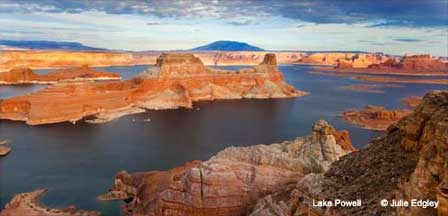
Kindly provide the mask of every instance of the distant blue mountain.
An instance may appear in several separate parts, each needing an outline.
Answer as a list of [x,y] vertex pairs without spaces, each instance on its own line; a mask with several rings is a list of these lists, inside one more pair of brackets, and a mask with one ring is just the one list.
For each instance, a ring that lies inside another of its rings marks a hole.
[[217,41],[206,45],[197,47],[192,49],[192,50],[197,51],[264,51],[261,48],[247,44],[248,43],[233,41]]
[[77,42],[49,41],[41,41],[9,40],[0,40],[0,45],[4,45],[12,47],[28,49],[43,49],[64,50],[107,50],[105,49],[86,46],[82,44]]

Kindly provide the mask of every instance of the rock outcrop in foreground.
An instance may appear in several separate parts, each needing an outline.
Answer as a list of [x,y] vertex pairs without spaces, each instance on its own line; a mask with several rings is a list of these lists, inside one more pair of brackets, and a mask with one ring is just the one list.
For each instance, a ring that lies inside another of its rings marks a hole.
[[[299,180],[294,188],[290,189],[286,188],[259,201],[251,215],[292,215],[416,215],[420,216],[433,215],[448,215],[448,91],[430,93],[425,96],[421,105],[416,108],[414,112],[388,128],[386,135],[374,140],[365,147],[342,158],[334,163],[329,170],[322,174],[310,174]],[[384,199],[390,203],[402,199],[409,202],[413,199],[422,200],[438,201],[438,208],[430,207],[382,207],[379,202]],[[317,207],[312,205],[313,201],[326,200],[362,200],[362,206],[345,208],[339,207]]]
[[87,66],[83,66],[78,68],[66,69],[58,70],[44,74],[38,74],[34,73],[31,69],[22,67],[12,69],[8,72],[0,73],[0,85],[6,85],[29,84],[53,84],[63,82],[95,81],[98,80],[117,80],[121,79],[120,75],[114,73],[99,71],[92,69]]
[[13,197],[13,199],[6,205],[5,209],[0,212],[0,216],[98,216],[102,215],[98,212],[92,211],[76,210],[74,206],[71,206],[64,209],[50,209],[40,205],[37,199],[47,191],[42,189],[31,192],[19,194]]
[[254,98],[256,99],[271,98],[289,98],[307,95],[306,93],[297,90],[286,83],[276,64],[275,54],[266,54],[264,61],[260,64],[250,68],[233,71],[218,70],[204,66],[198,58],[191,54],[163,54],[158,58],[156,67],[149,69],[138,77],[130,80],[104,83],[79,83],[53,86],[28,95],[14,97],[0,101],[0,119],[6,119],[24,121],[31,125],[54,123],[67,121],[75,122],[85,118],[93,122],[105,122],[131,113],[142,112],[146,109],[162,109],[191,108],[194,101],[206,100]]
[[250,147],[231,147],[219,152],[206,162],[194,161],[167,171],[154,171],[129,174],[124,171],[117,174],[112,188],[105,194],[98,198],[102,200],[111,200],[118,199],[126,202],[122,209],[126,213],[133,215],[220,215],[244,215],[250,212],[257,200],[271,193],[293,186],[297,180],[309,173],[321,173],[328,169],[332,163],[353,150],[347,131],[337,131],[325,121],[321,120],[315,123],[311,134],[278,144],[248,146]]
[[351,123],[367,129],[383,131],[387,129],[389,125],[396,122],[403,117],[411,113],[411,111],[406,109],[388,110],[381,106],[375,106],[369,105],[364,107],[364,109],[360,110],[351,110],[343,112],[342,115],[345,120]]

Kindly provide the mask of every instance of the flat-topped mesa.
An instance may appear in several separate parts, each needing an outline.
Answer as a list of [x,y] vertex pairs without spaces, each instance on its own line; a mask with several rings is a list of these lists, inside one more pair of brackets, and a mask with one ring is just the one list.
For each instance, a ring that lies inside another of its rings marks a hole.
[[194,161],[167,171],[154,171],[131,174],[124,172],[119,172],[115,179],[114,184],[107,194],[97,197],[101,200],[123,200],[127,203],[122,208],[128,215],[218,215],[223,216],[244,215],[249,212],[257,200],[271,193],[288,187],[306,174],[323,172],[329,168],[331,164],[353,150],[344,150],[333,134],[336,130],[325,121],[318,121],[313,128],[313,134],[276,144],[264,145],[257,145],[245,147],[229,147],[219,152],[207,161]]
[[12,69],[8,72],[0,73],[0,84],[6,85],[29,84],[55,84],[61,82],[72,82],[87,81],[110,80],[118,80],[121,78],[119,74],[95,70],[90,68],[86,65],[76,68],[62,69],[53,71],[46,74],[37,74],[33,72],[30,68],[24,67],[20,67]]
[[377,64],[373,64],[368,67],[371,69],[391,69],[407,71],[414,72],[437,72],[448,73],[448,63],[445,63],[440,60],[429,55],[411,55],[409,56],[403,56],[400,61],[393,60],[387,61],[383,63]]

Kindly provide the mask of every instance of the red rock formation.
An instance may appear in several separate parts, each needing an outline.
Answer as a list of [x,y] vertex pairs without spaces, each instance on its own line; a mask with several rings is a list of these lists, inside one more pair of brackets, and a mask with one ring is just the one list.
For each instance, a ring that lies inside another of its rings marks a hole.
[[337,60],[337,63],[336,68],[340,69],[357,68],[366,68],[374,64],[379,64],[391,60],[389,57],[382,54],[376,53],[361,53],[352,56],[348,56],[349,58],[342,59],[342,58]]
[[159,54],[157,53],[146,53],[144,54],[128,52],[130,53],[122,52],[100,51],[54,51],[44,50],[40,51],[32,50],[28,50],[24,51],[2,51],[0,61],[0,71],[6,71],[18,67],[27,67],[35,69],[40,68],[78,67],[85,65],[96,66],[129,65],[147,64],[149,62],[154,62]]
[[[107,193],[98,198],[102,200],[109,200],[120,199],[126,202],[122,209],[128,214],[137,215],[244,215],[251,209],[258,199],[269,193],[283,189],[307,173],[317,173],[327,170],[330,164],[354,149],[350,142],[346,132],[339,133],[339,139],[334,136],[336,130],[326,122],[321,120],[317,122],[313,127],[311,135],[278,144],[264,145],[258,145],[247,147],[231,147],[221,151],[206,162],[195,161],[167,171],[155,171],[130,174],[123,171],[117,174],[113,186]],[[336,141],[341,140],[342,144]]]
[[0,147],[0,156],[6,156],[11,150],[9,147],[1,146]]
[[409,108],[416,108],[420,103],[421,105],[422,99],[422,97],[416,96],[409,96],[411,97],[407,97],[402,100]]
[[342,114],[344,119],[349,122],[357,125],[364,128],[374,130],[386,130],[389,125],[395,122],[412,112],[408,110],[387,110],[383,107],[379,106],[373,106],[369,105],[363,108],[365,109],[359,111],[355,110],[346,111]]
[[[448,63],[444,62],[437,58],[434,58],[429,55],[415,55],[411,56],[403,56],[399,62],[394,58],[387,59],[386,61],[372,62],[366,61],[362,68],[366,68],[362,70],[358,70],[358,72],[396,73],[400,73],[433,74],[448,74]],[[336,68],[340,69],[344,69],[357,68],[354,64],[352,59],[352,62],[340,61],[340,64]],[[349,64],[352,63],[352,65]]]
[[98,71],[92,69],[87,66],[83,66],[79,68],[66,69],[58,70],[41,75],[39,74],[35,74],[31,69],[27,68],[14,68],[8,72],[0,73],[0,85],[3,84],[13,85],[18,84],[52,84],[60,82],[86,81],[103,80],[120,80],[120,75],[114,73]]
[[[443,92],[433,92],[425,95],[422,104],[418,106],[412,114],[405,117],[388,129],[385,136],[375,139],[364,148],[348,155],[333,163],[330,169],[323,174],[309,174],[298,181],[294,188],[285,188],[260,200],[255,207],[251,215],[256,216],[281,215],[402,215],[448,215],[448,171],[447,167],[448,155],[448,91]],[[425,208],[417,207],[382,207],[379,202],[384,199],[389,202],[403,200],[411,203],[411,199],[422,200],[438,201],[438,207],[434,209],[434,206]],[[326,200],[334,200],[337,199],[351,201],[362,200],[362,207],[321,207],[313,206],[313,201]]]
[[[51,51],[47,50],[43,51],[30,50],[16,51],[2,51],[2,58],[0,58],[0,71],[6,71],[18,67],[29,67],[34,69],[41,68],[78,67],[83,65],[100,66],[133,65],[151,64],[155,64],[160,52],[122,52],[100,51]],[[329,65],[336,65],[339,61],[350,60],[355,57],[353,64],[356,67],[360,66],[364,67],[366,63],[377,64],[383,62],[386,57],[378,54],[362,53],[333,53],[329,52],[321,53],[291,52],[275,52],[279,64],[306,64]],[[206,65],[257,65],[261,63],[264,57],[267,52],[243,51],[227,52],[199,52],[193,53]]]
[[13,197],[13,199],[6,205],[5,209],[0,212],[0,216],[98,216],[102,215],[98,212],[92,211],[76,210],[74,206],[71,206],[64,209],[50,209],[40,205],[38,201],[39,197],[47,191],[45,190],[37,190],[32,192],[19,194]]
[[163,54],[157,61],[159,66],[145,72],[138,77],[128,81],[101,83],[86,83],[54,86],[29,95],[15,97],[0,101],[0,119],[22,120],[32,125],[62,122],[67,121],[75,122],[86,117],[91,118],[99,118],[103,121],[110,120],[123,115],[142,111],[142,109],[173,109],[181,107],[191,108],[193,102],[203,100],[254,98],[285,98],[302,96],[306,94],[285,83],[283,76],[275,64],[275,55],[267,54],[264,61],[260,65],[247,69],[243,69],[237,72],[217,70],[205,67],[199,59],[190,54]]

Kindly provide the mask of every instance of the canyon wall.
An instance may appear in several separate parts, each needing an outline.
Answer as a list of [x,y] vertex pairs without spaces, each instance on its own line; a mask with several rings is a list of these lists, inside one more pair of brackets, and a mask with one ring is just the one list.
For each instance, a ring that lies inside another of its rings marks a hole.
[[154,171],[129,174],[124,171],[118,173],[111,189],[105,194],[99,197],[100,200],[123,200],[126,204],[121,208],[125,213],[134,215],[243,215],[250,212],[257,200],[266,195],[292,186],[303,176],[310,173],[320,173],[328,169],[331,163],[337,160],[346,154],[354,150],[346,131],[337,131],[325,121],[321,120],[314,124],[310,135],[277,144],[263,145],[257,145],[246,147],[229,147],[219,152],[207,161],[194,161],[167,171]]
[[[348,59],[341,59],[337,64],[336,68],[340,70],[350,71],[350,69],[357,69],[357,72],[373,72],[392,73],[415,74],[440,74],[444,75],[448,74],[448,63],[443,61],[439,58],[433,57],[429,55],[416,55],[404,56],[400,58],[389,58],[379,55],[374,56],[369,56],[368,58],[360,56]],[[377,62],[372,60],[377,59]]]
[[[16,67],[28,67],[33,69],[46,68],[55,68],[72,66],[73,67],[78,67],[82,65],[101,66],[155,64],[157,58],[162,52],[124,52],[102,51],[49,51],[17,50],[15,51],[1,51],[0,56],[0,71],[7,71]],[[271,53],[275,53],[279,64],[297,64],[334,65],[345,63],[356,68],[360,67],[362,68],[372,64],[377,64],[385,62],[389,57],[385,55],[376,53],[324,52],[298,52],[277,51]],[[194,55],[198,57],[205,65],[256,65],[262,63],[264,56],[269,52],[259,51],[245,51],[205,52],[194,52]],[[167,53],[187,53],[181,51]]]
[[261,64],[237,71],[226,71],[205,67],[200,59],[191,54],[163,54],[157,60],[157,66],[149,69],[137,77],[130,80],[115,82],[93,83],[80,83],[59,85],[50,87],[28,95],[18,96],[0,101],[0,119],[5,119],[25,121],[30,125],[54,123],[67,121],[74,122],[84,119],[94,122],[108,121],[123,115],[144,111],[141,109],[164,109],[191,108],[194,101],[223,99],[262,98],[287,98],[307,95],[284,82],[283,74],[278,70],[275,54],[266,54]]

